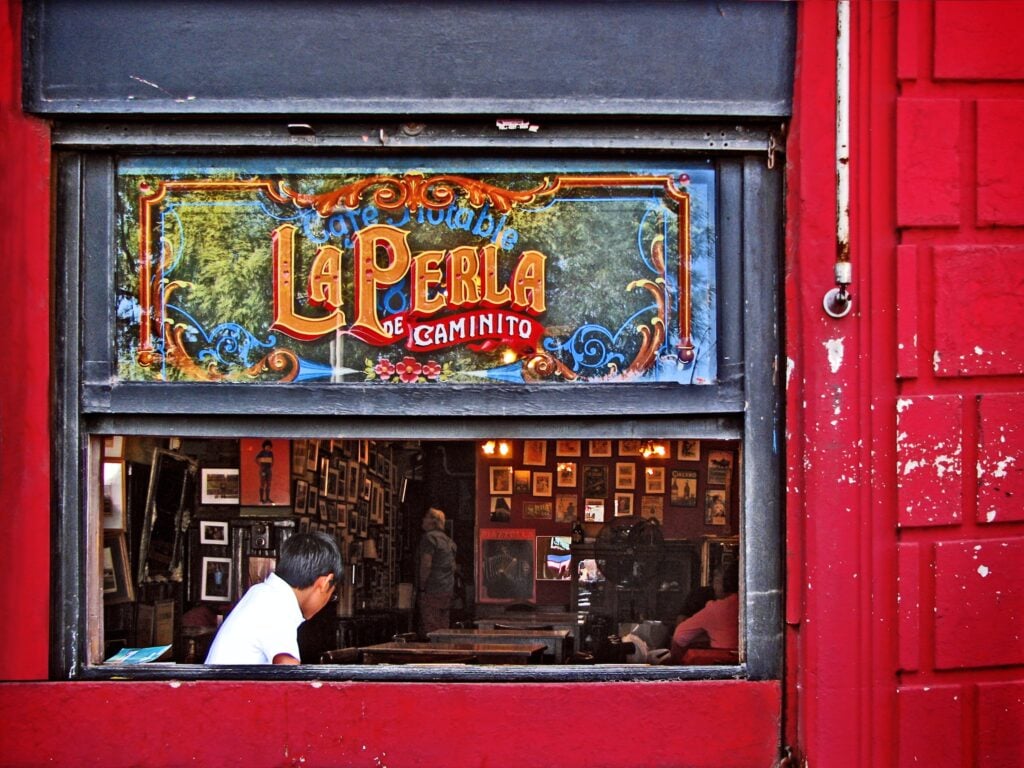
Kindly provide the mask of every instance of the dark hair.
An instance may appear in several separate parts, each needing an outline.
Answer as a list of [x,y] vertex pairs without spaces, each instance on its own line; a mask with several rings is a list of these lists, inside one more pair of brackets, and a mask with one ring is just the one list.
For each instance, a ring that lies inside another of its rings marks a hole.
[[728,562],[722,564],[722,587],[725,594],[737,593],[739,589],[739,564],[738,559],[732,559]]
[[311,586],[319,576],[332,574],[336,577],[340,577],[342,572],[342,559],[337,543],[324,532],[292,534],[280,547],[280,557],[275,570],[276,574],[294,588],[301,589]]
[[261,447],[265,448],[270,447],[272,448],[273,446],[272,442],[269,440],[264,440],[261,446]]

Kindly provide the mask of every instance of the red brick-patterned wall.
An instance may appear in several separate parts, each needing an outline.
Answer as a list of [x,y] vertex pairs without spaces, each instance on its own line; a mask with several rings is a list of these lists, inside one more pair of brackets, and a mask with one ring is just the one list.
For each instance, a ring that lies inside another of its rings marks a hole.
[[1016,766],[1024,764],[1024,485],[1024,155],[1024,2],[932,2],[898,3],[895,145],[897,307],[896,504],[898,587],[898,651],[895,712],[898,746],[891,765]]

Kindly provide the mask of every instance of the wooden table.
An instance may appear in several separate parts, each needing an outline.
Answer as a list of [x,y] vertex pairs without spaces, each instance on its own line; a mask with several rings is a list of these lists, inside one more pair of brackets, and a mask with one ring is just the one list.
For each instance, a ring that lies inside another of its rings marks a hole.
[[432,643],[510,643],[531,645],[543,642],[546,657],[550,656],[555,664],[562,664],[572,649],[569,648],[571,633],[567,630],[489,629],[480,628],[476,629],[443,629],[430,632],[428,636]]
[[479,617],[473,622],[476,627],[482,629],[493,629],[495,624],[499,624],[519,628],[523,628],[541,625],[549,625],[558,630],[568,630],[571,634],[578,628],[578,617],[576,613],[518,612],[510,612],[505,614]]
[[506,664],[520,664],[539,663],[547,646],[541,643],[427,642],[389,642],[360,648],[364,664],[404,664],[419,663],[423,664],[450,663]]

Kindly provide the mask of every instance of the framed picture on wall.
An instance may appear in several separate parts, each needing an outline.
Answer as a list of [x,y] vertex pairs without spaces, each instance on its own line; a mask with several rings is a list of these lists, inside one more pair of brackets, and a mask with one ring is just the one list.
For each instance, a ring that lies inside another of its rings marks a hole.
[[641,497],[640,508],[640,517],[656,519],[660,523],[664,523],[664,497],[660,495],[645,495]]
[[614,517],[627,517],[634,515],[634,498],[632,493],[616,493],[614,497]]
[[503,496],[497,496],[490,499],[490,522],[507,523],[511,521],[511,507],[507,498]]
[[671,506],[684,507],[697,507],[697,472],[692,470],[680,470],[672,469],[671,474],[670,495],[669,502]]
[[240,494],[241,504],[247,506],[290,506],[290,441],[286,439],[264,439],[242,438],[240,442]]
[[730,484],[731,480],[733,461],[733,451],[713,450],[708,452],[708,470],[707,481],[708,485],[719,485],[726,486]]
[[238,468],[202,468],[201,473],[201,504],[208,505],[238,505],[240,501],[240,493],[239,472]]
[[297,515],[305,515],[307,510],[308,482],[302,479],[296,479],[294,485],[294,495],[293,512]]
[[625,457],[634,456],[640,456],[641,440],[631,439],[627,440],[619,440],[618,450],[619,456]]
[[489,468],[489,476],[490,482],[489,489],[491,494],[511,494],[513,489],[513,470],[511,466],[494,466]]
[[477,599],[482,603],[523,602],[534,602],[536,598],[535,573],[535,532],[534,528],[518,529],[480,529],[478,573],[480,574]]
[[517,494],[530,494],[532,486],[531,475],[531,470],[514,470],[514,492]]
[[700,459],[700,440],[683,439],[678,442],[678,451],[677,456],[679,460],[688,461],[696,461]]
[[631,462],[617,462],[615,465],[615,487],[618,489],[625,489],[627,490],[635,488],[635,479],[636,465]]
[[229,543],[229,527],[227,522],[221,521],[200,521],[199,525],[200,537],[200,544],[207,545],[227,546]]
[[581,440],[557,440],[555,444],[555,455],[559,457],[577,457],[581,456]]
[[612,440],[589,440],[588,452],[590,457],[600,458],[601,457],[610,457],[612,454]]
[[708,489],[706,492],[705,505],[705,524],[709,525],[724,526],[728,524],[728,491],[725,489]]
[[647,467],[645,470],[645,493],[652,494],[664,493],[665,489],[665,467]]
[[537,502],[531,501],[523,503],[523,517],[527,519],[552,519],[552,506],[551,502]]
[[532,490],[534,496],[552,496],[552,482],[553,478],[551,472],[533,472],[533,486]]
[[318,464],[319,444],[319,440],[306,440],[306,462],[305,467],[306,471],[315,471]]
[[604,465],[585,465],[583,468],[583,492],[586,497],[603,497],[608,495],[608,467]]
[[291,470],[293,475],[303,475],[305,468],[307,440],[296,440],[292,441],[291,452]]
[[213,557],[204,557],[202,561],[201,574],[201,600],[220,602],[231,602],[231,558]]
[[523,464],[529,466],[544,466],[546,463],[546,457],[547,443],[543,440],[524,440]]
[[103,451],[103,455],[104,459],[124,459],[124,436],[109,436],[104,438]]
[[537,580],[558,580],[567,581],[571,579],[571,571],[570,567],[571,559],[571,537],[565,536],[538,536],[536,545],[537,561]]
[[577,498],[575,494],[558,494],[555,498],[555,506],[554,521],[557,523],[571,523],[576,521],[577,517]]
[[576,462],[559,461],[556,466],[556,483],[559,488],[575,488],[577,484],[577,466]]
[[604,522],[605,508],[605,502],[604,498],[586,498],[584,504],[584,522]]

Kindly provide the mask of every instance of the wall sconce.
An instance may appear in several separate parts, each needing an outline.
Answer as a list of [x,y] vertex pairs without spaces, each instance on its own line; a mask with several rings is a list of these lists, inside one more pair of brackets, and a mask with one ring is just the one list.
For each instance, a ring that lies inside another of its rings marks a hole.
[[665,458],[667,454],[666,446],[662,443],[657,443],[650,440],[646,440],[641,444],[640,453],[645,459],[656,459]]
[[481,450],[484,455],[489,457],[493,456],[497,453],[500,457],[508,457],[511,452],[511,446],[509,442],[504,440],[498,441],[492,440],[488,440],[481,445]]

